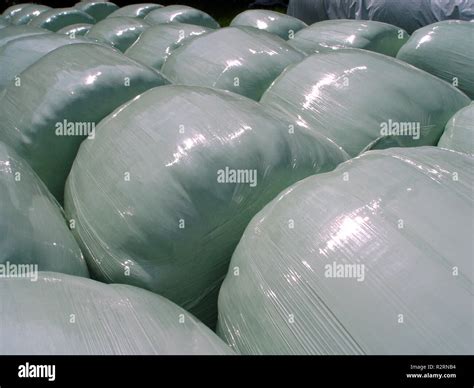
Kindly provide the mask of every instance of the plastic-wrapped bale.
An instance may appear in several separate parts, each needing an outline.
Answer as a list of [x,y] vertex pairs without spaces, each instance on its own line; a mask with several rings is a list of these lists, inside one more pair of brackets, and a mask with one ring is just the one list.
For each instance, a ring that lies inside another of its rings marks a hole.
[[275,34],[286,40],[293,38],[295,33],[304,28],[307,27],[306,23],[296,18],[281,13],[268,10],[247,10],[237,15],[229,25],[234,27],[243,26],[251,27],[267,31],[267,32]]
[[374,20],[394,25],[404,29],[410,34],[416,30],[429,24],[448,19],[456,19],[469,20],[474,19],[474,5],[472,0],[372,0],[340,0],[336,1],[318,0],[290,0],[288,8],[288,14],[304,20],[307,24],[329,19],[343,19]]
[[432,74],[456,86],[467,94],[472,99],[474,99],[474,73],[473,69],[474,57],[474,23],[463,21],[444,21],[428,26],[416,31],[409,40],[402,48],[396,58],[411,64]]
[[73,38],[86,35],[93,25],[92,24],[84,23],[77,23],[79,24],[74,24],[63,28],[56,32],[67,35]]
[[[0,67],[2,70],[0,74],[0,89],[3,89],[23,71],[38,60],[50,52],[60,47],[67,45],[81,43],[88,43],[85,39],[78,38],[72,39],[66,36],[57,34],[43,34],[24,37],[11,41],[5,45],[0,47]],[[18,78],[16,86],[21,86],[21,78]]]
[[80,2],[75,5],[75,8],[79,9],[85,12],[94,18],[97,22],[104,19],[119,8],[117,5],[111,2],[103,2],[91,1],[89,2]]
[[56,49],[33,64],[20,74],[21,87],[11,82],[0,96],[0,140],[12,146],[33,168],[56,198],[61,202],[65,182],[79,145],[85,137],[95,136],[95,124],[123,103],[150,88],[168,83],[160,73],[126,57],[115,50],[101,45],[84,43],[70,45]]
[[115,17],[111,18],[107,18],[93,26],[85,36],[88,38],[96,40],[100,42],[106,43],[119,50],[124,53],[150,25],[146,22],[137,18],[125,17]]
[[182,5],[171,5],[154,10],[147,15],[144,20],[153,25],[168,23],[181,23],[197,25],[209,28],[216,29],[220,27],[220,26],[211,16],[204,12],[188,6]]
[[471,154],[474,154],[474,101],[470,105],[462,109],[453,116],[447,124],[444,132],[438,144],[439,147],[450,149],[460,152]]
[[55,32],[66,26],[79,23],[86,23],[93,24],[95,23],[95,19],[85,12],[75,8],[60,8],[56,9],[52,9],[43,13],[31,20],[28,24],[30,26],[43,28]]
[[335,51],[313,55],[286,70],[272,85],[262,97],[261,102],[282,112],[295,122],[322,133],[344,148],[349,155],[355,156],[365,149],[378,149],[396,146],[409,146],[436,145],[448,120],[459,110],[470,103],[469,98],[449,84],[425,72],[387,56],[359,49],[344,49]]
[[2,15],[5,19],[10,20],[19,12],[23,9],[28,6],[33,5],[32,3],[24,3],[20,4],[16,4],[9,7],[2,13]]
[[0,17],[0,29],[3,29],[10,26],[11,24],[7,19],[1,16]]
[[473,284],[472,260],[473,210],[472,188],[474,159],[469,156],[435,147],[420,147],[415,149],[397,148],[380,151],[370,151],[341,165],[333,172],[308,178],[288,188],[252,219],[234,253],[228,273],[220,291],[218,332],[238,352],[245,354],[469,354],[473,352],[472,288]]
[[34,18],[40,15],[42,13],[52,9],[51,7],[35,4],[33,4],[23,8],[12,16],[10,20],[11,24],[16,25],[23,25],[27,24]]
[[212,87],[228,90],[259,101],[263,93],[288,65],[302,60],[304,55],[290,46],[282,39],[267,32],[247,27],[227,27],[197,38],[177,50],[168,57],[162,68],[163,73],[176,83]]
[[213,30],[205,27],[188,24],[176,23],[153,26],[147,29],[129,49],[124,53],[129,57],[156,69],[160,69],[165,61],[173,51],[195,38]]
[[143,289],[125,285],[108,285],[88,279],[51,272],[39,272],[37,281],[33,282],[23,278],[11,279],[1,279],[0,286],[2,313],[0,317],[0,341],[2,345],[0,353],[4,355],[166,355],[172,354],[183,355],[233,355],[232,350],[214,333],[190,314],[166,299]]
[[23,37],[44,34],[52,34],[52,32],[41,28],[26,26],[20,25],[22,26],[9,26],[0,30],[0,47],[15,39],[18,39]]
[[389,24],[371,21],[341,20],[333,20],[316,23],[305,29],[297,33],[294,38],[288,43],[292,46],[307,54],[325,52],[342,48],[358,48],[368,50],[395,57],[402,46],[408,39],[408,35],[404,30]]
[[[52,271],[87,277],[89,273],[84,258],[73,236],[69,230],[61,208],[28,164],[6,145],[0,142],[0,233],[1,237],[0,242],[0,280],[4,281],[3,277],[25,274],[29,272],[31,276],[35,276],[35,270]],[[8,268],[15,268],[16,275]]]
[[96,279],[108,282],[131,284],[148,289],[166,297],[190,311],[209,326],[215,325],[217,313],[217,293],[234,249],[251,217],[284,188],[308,175],[330,170],[348,157],[341,149],[325,138],[291,125],[254,101],[229,92],[206,88],[173,85],[151,89],[121,107],[98,125],[95,139],[83,142],[66,184],[65,207],[68,219],[75,220],[74,232]]
[[152,11],[162,7],[162,5],[150,3],[143,3],[141,4],[134,4],[122,7],[110,14],[108,17],[130,17],[143,18]]

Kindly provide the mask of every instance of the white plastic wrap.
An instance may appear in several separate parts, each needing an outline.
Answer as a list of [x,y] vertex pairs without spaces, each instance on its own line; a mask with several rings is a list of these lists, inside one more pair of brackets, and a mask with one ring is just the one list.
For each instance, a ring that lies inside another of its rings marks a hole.
[[28,36],[44,34],[53,34],[49,31],[41,28],[32,27],[28,26],[24,26],[9,26],[0,30],[0,47],[15,39],[16,39]]
[[470,105],[462,109],[453,116],[447,124],[444,132],[438,144],[439,147],[450,149],[460,152],[471,154],[474,154],[474,101]]
[[219,25],[211,16],[204,12],[188,6],[182,5],[171,5],[154,10],[146,15],[145,20],[152,25],[168,23],[181,23],[197,25],[214,29],[221,27]]

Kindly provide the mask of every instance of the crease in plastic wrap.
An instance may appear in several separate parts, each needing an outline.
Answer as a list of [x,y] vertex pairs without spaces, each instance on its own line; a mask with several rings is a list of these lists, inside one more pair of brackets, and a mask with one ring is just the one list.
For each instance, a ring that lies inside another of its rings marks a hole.
[[107,18],[94,25],[87,33],[85,36],[90,39],[93,39],[108,44],[122,52],[126,51],[150,25],[144,21],[140,19],[128,17],[115,17],[111,18]]
[[14,25],[0,29],[0,47],[4,46],[4,45],[13,40],[16,39],[28,36],[38,35],[45,34],[53,34],[52,32],[41,28],[32,27],[28,26],[12,26]]
[[172,23],[153,26],[142,33],[138,39],[124,54],[139,62],[159,70],[165,61],[173,52],[184,44],[196,38],[213,30],[208,28],[189,24],[177,23]]
[[182,23],[202,26],[213,29],[219,28],[220,26],[210,15],[200,10],[184,5],[172,5],[164,7],[152,11],[146,15],[144,20],[153,25],[168,23]]
[[230,91],[253,99],[258,101],[263,93],[288,65],[301,61],[306,56],[288,45],[283,39],[267,32],[247,27],[227,27],[197,38],[172,53],[165,62],[162,68],[164,74],[175,83],[180,84],[211,87]]
[[444,132],[438,144],[439,147],[445,148],[469,154],[474,154],[474,101],[470,105],[462,109],[453,116],[447,124]]
[[8,144],[30,164],[59,202],[62,202],[64,185],[72,163],[82,140],[87,137],[96,137],[95,125],[120,105],[148,89],[169,83],[159,72],[130,59],[111,48],[95,44],[83,43],[60,47],[40,59],[20,74],[20,87],[13,81],[0,93],[0,140]]
[[[4,276],[17,276],[21,273],[32,272],[36,270],[61,272],[79,276],[88,277],[89,273],[83,256],[73,236],[69,230],[61,208],[47,189],[28,164],[6,145],[0,142],[0,264],[2,268],[0,282],[5,281]],[[10,271],[9,268],[15,268],[15,272]]]
[[28,23],[30,26],[42,28],[55,32],[66,26],[79,23],[88,23],[93,24],[95,23],[95,19],[85,12],[72,7],[70,8],[57,8],[46,11],[37,16]]
[[346,19],[371,20],[383,22],[403,28],[410,34],[416,30],[430,24],[448,19],[457,19],[469,21],[474,19],[474,3],[470,0],[354,0],[289,0],[288,14],[298,18],[309,24],[320,21],[331,19]]
[[74,7],[81,10],[85,12],[94,18],[97,22],[104,19],[119,8],[117,5],[111,2],[89,1],[84,1],[77,3]]
[[289,41],[290,45],[309,55],[314,53],[325,52],[342,48],[358,48],[376,52],[390,56],[395,57],[400,49],[407,41],[409,37],[404,30],[389,24],[371,21],[341,20],[333,20],[316,23],[298,32],[293,39]]
[[428,72],[454,85],[464,92],[472,99],[474,98],[474,24],[466,21],[443,21],[417,30],[399,52],[397,58]]
[[37,4],[33,4],[23,8],[12,16],[10,20],[11,24],[16,25],[24,25],[29,23],[33,19],[38,16],[42,13],[46,11],[51,10],[51,7]]
[[248,10],[239,14],[231,21],[230,26],[236,27],[240,26],[247,27],[251,27],[266,31],[276,35],[286,40],[293,38],[295,33],[308,26],[307,24],[296,18],[274,11],[259,9],[254,10]]
[[190,314],[164,298],[145,290],[125,285],[108,285],[88,279],[51,272],[39,272],[37,281],[33,282],[26,278],[4,279],[0,282],[0,308],[2,312],[0,316],[0,353],[4,355],[200,355],[233,355],[232,350],[214,333]]
[[471,156],[434,147],[421,147],[413,149],[399,148],[368,152],[339,166],[335,171],[307,178],[288,188],[256,215],[248,226],[233,255],[229,270],[220,292],[218,333],[238,352],[244,354],[316,354],[320,355],[349,354],[392,355],[473,354],[472,332],[473,248],[473,184],[474,160]]
[[210,326],[214,326],[217,318],[217,292],[226,272],[231,255],[250,219],[281,190],[306,176],[331,170],[348,157],[342,150],[323,136],[314,134],[288,122],[254,101],[236,94],[207,88],[172,85],[151,89],[119,108],[98,125],[96,139],[83,141],[66,184],[65,205],[67,217],[76,221],[74,232],[95,279],[106,282],[131,284],[153,291],[168,298],[189,311]]
[[143,19],[146,15],[152,11],[162,7],[162,5],[151,3],[141,3],[139,4],[133,4],[122,7],[110,14],[108,17],[112,18],[113,17],[132,17],[139,18]]
[[77,23],[79,24],[74,24],[63,28],[56,32],[58,33],[67,35],[73,38],[86,35],[93,25],[92,24],[84,23]]
[[342,147],[349,155],[354,156],[367,149],[381,149],[396,146],[411,146],[436,145],[443,132],[446,123],[457,111],[470,103],[470,99],[453,86],[421,70],[390,57],[364,50],[354,49],[343,49],[335,51],[312,55],[296,65],[287,68],[274,82],[263,95],[261,102],[278,110],[287,116],[290,120],[310,129],[323,134]]

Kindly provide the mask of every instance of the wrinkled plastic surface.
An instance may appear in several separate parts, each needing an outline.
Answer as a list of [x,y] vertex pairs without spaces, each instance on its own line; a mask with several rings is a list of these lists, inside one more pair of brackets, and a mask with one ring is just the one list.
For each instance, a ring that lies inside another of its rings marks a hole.
[[77,23],[79,24],[74,24],[63,28],[56,32],[63,34],[73,37],[83,36],[86,35],[93,25],[92,24],[82,23]]
[[275,81],[262,97],[261,102],[275,108],[287,115],[289,119],[313,130],[322,133],[342,147],[350,156],[355,156],[367,148],[386,148],[396,146],[409,146],[436,145],[448,120],[460,109],[470,103],[469,98],[452,86],[433,76],[402,62],[384,55],[357,49],[345,49],[326,53],[316,54],[289,68]]
[[182,5],[171,5],[154,10],[145,17],[145,21],[153,25],[167,23],[183,23],[197,25],[214,29],[221,27],[219,25],[211,16],[204,12],[188,6]]
[[400,49],[408,40],[408,34],[403,30],[389,24],[371,21],[341,20],[333,20],[316,23],[305,29],[297,33],[293,39],[289,41],[290,45],[308,54],[320,52],[325,52],[342,48],[357,48],[364,49],[395,57]]
[[[100,123],[95,140],[86,140],[81,147],[67,181],[65,207],[68,218],[76,220],[75,233],[94,276],[101,281],[132,284],[151,290],[166,297],[185,308],[211,327],[215,324],[217,313],[217,293],[233,251],[251,217],[285,187],[306,176],[330,170],[348,157],[343,151],[325,138],[297,128],[291,133],[289,124],[254,101],[232,93],[200,87],[164,86],[150,90],[124,105]],[[230,178],[231,170],[248,175],[237,182]]]
[[33,4],[23,8],[12,16],[10,20],[13,25],[24,25],[30,22],[34,18],[46,11],[51,10],[51,8],[47,6],[35,4]]
[[[89,275],[85,260],[73,236],[68,229],[62,210],[29,165],[4,144],[0,142],[0,265],[16,264],[37,265],[38,270],[53,271],[88,277]],[[3,278],[6,273],[2,273]],[[5,294],[1,294],[3,299]]]
[[150,3],[144,3],[140,4],[134,4],[125,6],[120,8],[112,13],[107,17],[132,17],[143,18],[152,11],[162,7],[162,5]]
[[474,158],[435,147],[421,147],[415,149],[397,148],[381,151],[372,151],[341,165],[333,172],[308,178],[287,189],[253,218],[234,253],[228,274],[220,291],[218,332],[238,352],[246,354],[424,354],[473,354],[472,298],[473,206],[472,190]]
[[129,57],[156,69],[160,69],[165,61],[173,51],[195,38],[213,30],[205,27],[188,24],[176,23],[165,24],[153,26],[147,29],[129,49],[124,53]]
[[260,99],[261,95],[287,66],[303,59],[304,55],[291,47],[282,39],[272,34],[249,27],[227,27],[197,38],[182,47],[169,56],[162,68],[163,73],[176,83],[212,87],[228,90],[256,100]]
[[110,48],[95,44],[74,44],[56,49],[36,62],[21,73],[21,88],[11,84],[0,95],[0,139],[13,147],[21,156],[27,160],[55,197],[61,202],[65,182],[78,148],[86,134],[93,134],[92,129],[94,125],[120,105],[151,87],[162,85],[167,82],[159,73],[132,60]]
[[354,0],[340,0],[336,1],[318,0],[290,0],[287,13],[303,20],[308,24],[329,19],[346,19],[373,20],[388,23],[403,28],[410,34],[419,28],[442,20],[453,19],[469,20],[474,19],[474,3],[470,0]]
[[87,38],[94,39],[101,42],[106,43],[119,50],[122,52],[126,51],[150,25],[144,21],[136,18],[126,17],[114,17],[112,18],[106,18],[92,27],[86,35]]
[[453,116],[447,124],[444,132],[438,144],[439,147],[445,148],[474,155],[474,101],[470,105],[462,109]]
[[32,3],[24,3],[20,4],[16,4],[9,7],[3,12],[2,16],[9,20],[13,17],[19,12],[26,7],[30,5],[32,5]]
[[241,26],[254,27],[277,35],[286,40],[291,39],[295,33],[304,28],[307,27],[306,23],[296,18],[281,13],[268,10],[262,10],[247,10],[237,15],[229,25],[234,27]]
[[75,5],[75,7],[85,12],[94,18],[97,22],[102,20],[108,16],[115,11],[119,9],[117,5],[111,2],[99,2],[92,1],[88,2],[81,2]]
[[0,354],[43,355],[129,355],[152,354],[209,354],[232,355],[231,349],[206,327],[187,312],[164,298],[142,289],[124,285],[107,285],[92,280],[50,272],[41,272],[37,282],[32,282],[27,279],[2,279],[0,286],[1,301],[0,331]]
[[95,20],[91,16],[84,12],[78,9],[74,8],[57,8],[42,13],[38,16],[31,20],[28,25],[35,27],[39,27],[55,32],[59,30],[64,27],[74,24],[81,23],[85,23],[94,24]]
[[472,99],[474,99],[474,73],[473,69],[474,59],[474,24],[469,22],[461,21],[444,21],[423,28],[415,32],[408,42],[404,45],[397,56],[397,58],[411,64],[436,76],[452,84],[456,84],[459,89],[463,91]]
[[44,29],[34,27],[26,26],[9,26],[0,30],[0,47],[15,39],[16,39],[28,36],[44,34],[53,34],[49,31]]

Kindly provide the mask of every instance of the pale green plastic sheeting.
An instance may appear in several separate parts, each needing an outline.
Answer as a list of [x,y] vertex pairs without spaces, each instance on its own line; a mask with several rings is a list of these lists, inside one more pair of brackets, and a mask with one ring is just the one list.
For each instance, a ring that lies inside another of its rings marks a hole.
[[208,28],[189,24],[174,23],[151,26],[146,31],[142,33],[138,39],[124,54],[129,57],[156,69],[160,69],[165,61],[173,51],[195,38],[213,30]]
[[308,54],[321,52],[325,52],[342,48],[355,48],[364,49],[395,57],[400,49],[407,41],[409,36],[404,30],[389,24],[373,21],[339,20],[330,20],[316,23],[297,33],[293,39],[289,41],[290,45]]
[[237,351],[244,354],[355,354],[388,355],[473,354],[472,290],[473,286],[472,258],[473,210],[472,184],[474,177],[474,159],[467,155],[434,147],[420,147],[370,151],[341,165],[333,172],[307,178],[288,188],[252,219],[233,255],[229,270],[220,292],[218,333]]
[[56,32],[63,34],[73,37],[77,37],[86,35],[88,31],[92,28],[93,24],[83,23],[77,23],[79,24],[74,24],[63,28]]
[[259,101],[263,93],[288,65],[302,60],[305,56],[291,47],[282,39],[272,34],[249,27],[227,27],[197,38],[172,53],[167,59],[162,68],[163,73],[176,83],[212,87],[231,91]]
[[95,139],[83,142],[66,184],[65,207],[68,218],[76,221],[74,232],[96,279],[108,282],[126,283],[148,289],[166,297],[193,313],[206,324],[214,326],[217,315],[217,293],[233,251],[251,217],[284,188],[306,176],[331,170],[348,157],[343,151],[325,138],[291,125],[256,102],[233,93],[206,88],[173,85],[151,89],[118,109],[98,125]]
[[294,17],[274,11],[257,9],[259,10],[248,10],[239,14],[231,21],[230,26],[244,26],[257,28],[277,35],[285,40],[292,39],[295,33],[304,28],[307,27],[306,23]]
[[406,44],[402,48],[396,57],[430,73],[456,86],[463,91],[472,99],[474,99],[474,73],[473,69],[474,57],[474,24],[466,21],[453,20],[436,23],[417,30]]
[[204,12],[188,6],[182,5],[171,5],[154,10],[145,17],[145,21],[153,25],[167,23],[183,23],[197,25],[209,28],[216,29],[220,27],[219,25],[211,16]]
[[134,17],[143,19],[146,15],[152,11],[162,7],[162,5],[150,3],[144,3],[140,4],[134,4],[122,7],[110,14],[108,17]]
[[32,3],[24,3],[20,4],[16,4],[9,7],[3,12],[2,16],[9,20],[12,18],[19,12],[23,9],[28,6],[33,5]]
[[1,16],[0,17],[0,30],[10,26],[11,24],[7,19]]
[[75,8],[79,9],[85,12],[94,18],[97,22],[102,20],[108,16],[115,11],[119,9],[117,5],[111,2],[103,2],[91,1],[89,2],[80,2],[75,5]]
[[314,54],[303,61],[288,68],[272,85],[262,97],[261,102],[277,109],[288,116],[291,121],[299,123],[325,135],[344,148],[351,156],[355,156],[367,148],[386,148],[394,146],[409,146],[436,145],[444,129],[445,125],[455,112],[470,103],[469,98],[449,84],[425,72],[390,57],[364,50],[354,49],[344,49],[326,53]]
[[23,37],[44,34],[52,34],[52,32],[41,28],[26,26],[20,25],[22,26],[9,26],[0,30],[0,47],[15,39],[18,39]]
[[55,32],[59,30],[64,27],[74,24],[81,23],[87,23],[94,24],[96,20],[86,13],[82,11],[72,7],[70,8],[62,8],[52,9],[48,11],[42,13],[38,16],[31,20],[28,25],[35,27],[39,27]]
[[136,18],[126,17],[114,17],[112,18],[107,18],[93,26],[85,36],[88,38],[96,40],[100,42],[106,43],[119,50],[122,52],[126,51],[150,25],[144,21]]
[[94,126],[117,107],[151,87],[158,86],[168,82],[159,72],[144,66],[112,49],[101,45],[84,43],[70,45],[56,49],[36,62],[21,73],[21,88],[11,84],[0,95],[0,139],[13,147],[21,156],[27,160],[57,199],[61,202],[65,182],[79,145],[86,136],[95,134]]
[[[12,268],[19,265],[29,265],[23,267],[30,271],[41,270],[52,271],[87,277],[89,276],[85,260],[73,236],[68,229],[62,210],[56,201],[33,171],[29,165],[12,150],[0,141],[0,264],[2,268],[0,282],[4,281],[4,276],[14,276],[6,268]],[[6,296],[2,293],[2,299]]]
[[24,278],[4,279],[0,282],[0,293],[2,297],[2,313],[0,317],[0,353],[4,355],[181,355],[233,355],[232,350],[210,330],[187,312],[164,298],[145,290],[125,285],[108,285],[88,279],[51,272],[40,272],[38,281],[34,282]]
[[14,25],[24,25],[28,23],[33,19],[38,16],[42,13],[52,9],[50,7],[36,4],[32,4],[22,9],[11,17],[10,22]]
[[438,144],[439,147],[450,149],[460,152],[471,154],[474,154],[474,101],[470,105],[462,109],[453,116],[447,124],[444,132]]

